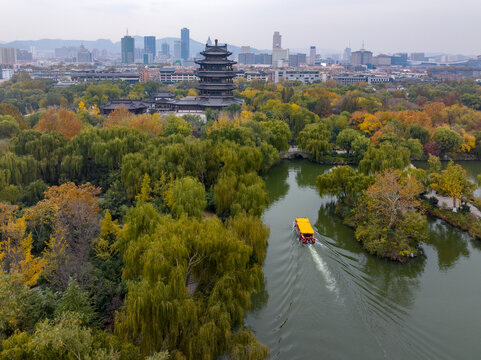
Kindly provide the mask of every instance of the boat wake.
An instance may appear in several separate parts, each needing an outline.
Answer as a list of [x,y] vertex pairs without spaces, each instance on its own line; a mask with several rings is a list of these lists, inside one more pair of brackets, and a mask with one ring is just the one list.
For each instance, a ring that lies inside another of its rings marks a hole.
[[326,283],[326,288],[330,291],[334,293],[339,297],[339,290],[336,285],[336,281],[329,270],[327,265],[315,249],[314,246],[308,246],[309,250],[316,265],[316,267],[323,277]]

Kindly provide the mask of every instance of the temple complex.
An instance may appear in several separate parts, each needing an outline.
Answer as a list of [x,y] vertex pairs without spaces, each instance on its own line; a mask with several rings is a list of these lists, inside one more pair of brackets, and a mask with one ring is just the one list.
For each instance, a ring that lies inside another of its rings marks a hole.
[[200,92],[198,96],[189,96],[181,98],[176,98],[173,93],[164,92],[156,94],[150,101],[130,100],[126,99],[114,100],[110,100],[99,107],[103,114],[108,114],[120,106],[126,107],[130,112],[141,113],[149,111],[164,112],[198,112],[206,110],[207,108],[216,109],[221,109],[232,104],[242,104],[244,100],[233,97],[233,91],[236,87],[233,81],[236,75],[232,66],[237,62],[227,59],[232,53],[228,51],[227,44],[219,45],[216,38],[214,45],[206,44],[205,50],[201,54],[204,59],[194,61],[200,66],[195,72],[200,81],[196,89]]

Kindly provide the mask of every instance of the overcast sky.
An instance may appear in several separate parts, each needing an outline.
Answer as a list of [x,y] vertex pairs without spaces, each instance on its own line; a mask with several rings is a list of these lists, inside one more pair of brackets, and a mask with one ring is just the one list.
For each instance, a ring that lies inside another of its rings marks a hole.
[[272,48],[272,35],[274,31],[281,31],[283,48],[304,48],[314,44],[319,49],[331,49],[342,50],[349,42],[354,50],[360,49],[363,39],[367,48],[377,53],[382,52],[414,51],[481,54],[481,0],[475,0],[308,0],[160,0],[74,0],[2,0],[0,28],[0,40],[5,41],[51,38],[91,40],[103,38],[119,41],[128,28],[131,35],[154,35],[158,37],[180,36],[180,27],[189,27],[192,39],[203,42],[210,36],[220,41],[238,45],[249,45],[261,49]]

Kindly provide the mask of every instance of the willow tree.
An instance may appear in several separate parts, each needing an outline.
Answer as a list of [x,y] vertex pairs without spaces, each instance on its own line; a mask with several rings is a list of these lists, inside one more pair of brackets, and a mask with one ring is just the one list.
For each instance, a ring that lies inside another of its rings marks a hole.
[[264,357],[268,354],[267,348],[257,342],[253,336],[249,337],[237,335],[235,329],[241,325],[246,311],[249,307],[252,292],[259,289],[263,278],[261,267],[251,262],[252,248],[233,231],[226,228],[218,218],[201,221],[185,217],[179,220],[160,215],[150,203],[143,203],[132,209],[126,217],[126,226],[119,242],[124,264],[123,276],[128,288],[125,303],[117,319],[115,329],[117,334],[139,345],[145,355],[167,349],[173,358],[208,359],[233,351],[237,354],[242,349],[248,353],[256,352]]
[[195,217],[200,219],[207,204],[204,187],[198,180],[191,177],[183,177],[185,178],[178,179],[171,183],[166,194],[167,205],[169,206],[172,212],[176,217],[180,217],[185,214],[185,215]]
[[331,170],[330,172],[319,175],[316,181],[316,185],[320,194],[325,195],[330,194],[338,197],[339,201],[352,205],[357,198],[372,182],[372,177],[360,173],[351,167],[349,166],[340,166]]
[[326,124],[320,123],[309,124],[300,132],[297,138],[297,143],[299,147],[304,150],[311,152],[311,157],[317,161],[319,161],[323,153],[331,150],[331,146],[329,143],[330,133],[327,129]]
[[218,183],[214,186],[214,201],[216,208],[216,212],[221,216],[227,216],[231,214],[237,214],[243,212],[256,216],[261,215],[268,201],[268,198],[264,182],[256,173],[252,172],[246,174],[242,174],[238,176],[232,172],[223,172],[219,177]]
[[370,174],[390,168],[393,168],[401,170],[408,166],[410,162],[411,151],[407,147],[394,145],[389,142],[384,142],[376,147],[372,146],[368,149],[363,158],[359,164],[359,170],[365,174]]

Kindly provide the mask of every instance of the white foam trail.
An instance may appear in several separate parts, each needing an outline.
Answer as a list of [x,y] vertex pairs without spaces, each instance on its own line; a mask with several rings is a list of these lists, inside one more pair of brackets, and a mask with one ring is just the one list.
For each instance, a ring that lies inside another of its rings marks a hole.
[[315,263],[317,268],[324,278],[325,280],[327,289],[339,295],[339,294],[338,290],[336,286],[336,282],[329,270],[326,263],[324,261],[319,255],[316,251],[313,246],[308,246],[310,252]]

